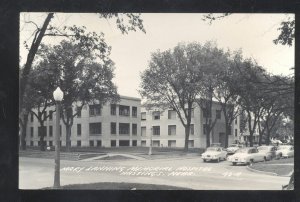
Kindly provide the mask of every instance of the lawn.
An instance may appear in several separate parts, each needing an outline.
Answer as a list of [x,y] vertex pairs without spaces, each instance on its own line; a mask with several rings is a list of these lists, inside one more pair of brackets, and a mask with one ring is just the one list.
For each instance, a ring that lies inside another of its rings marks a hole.
[[294,166],[294,158],[290,158],[286,159],[274,160],[270,161],[257,163],[249,167],[260,171],[276,173],[278,175],[287,175],[291,173],[292,170],[293,172]]
[[61,186],[61,189],[71,189],[90,190],[188,190],[190,189],[179,187],[163,185],[149,184],[129,183],[123,183],[105,182],[101,182],[99,183],[81,184],[77,184]]

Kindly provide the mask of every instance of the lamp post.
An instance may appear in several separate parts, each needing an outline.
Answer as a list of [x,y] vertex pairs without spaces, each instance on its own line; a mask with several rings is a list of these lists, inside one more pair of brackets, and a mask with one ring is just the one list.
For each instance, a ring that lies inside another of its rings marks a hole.
[[150,140],[150,144],[149,151],[148,155],[152,155],[152,139],[153,127],[151,127]]
[[61,102],[63,98],[63,93],[59,87],[57,87],[57,88],[53,93],[54,100],[56,101],[56,124],[55,143],[55,163],[54,182],[54,188],[59,188],[60,186],[60,126],[60,108]]

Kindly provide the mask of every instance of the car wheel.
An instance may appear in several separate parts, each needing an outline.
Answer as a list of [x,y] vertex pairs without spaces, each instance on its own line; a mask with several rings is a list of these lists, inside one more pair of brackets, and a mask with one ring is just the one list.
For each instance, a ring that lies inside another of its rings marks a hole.
[[203,162],[206,162],[206,159],[203,159]]
[[236,162],[232,162],[232,165],[235,166],[238,164]]
[[253,165],[254,161],[255,160],[251,159],[250,160],[248,164],[249,165]]
[[264,162],[268,160],[267,159],[265,156],[263,160]]

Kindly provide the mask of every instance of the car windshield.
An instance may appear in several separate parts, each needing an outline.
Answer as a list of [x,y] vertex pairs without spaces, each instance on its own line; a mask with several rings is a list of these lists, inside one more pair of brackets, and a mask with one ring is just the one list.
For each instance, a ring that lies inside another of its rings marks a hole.
[[238,145],[237,144],[233,144],[228,147],[238,147]]
[[248,153],[249,149],[247,148],[240,148],[242,149],[238,149],[236,153]]
[[277,150],[281,150],[288,149],[291,147],[289,146],[279,146]]
[[209,147],[209,149],[208,147],[206,151],[220,151],[221,149],[217,147]]
[[265,146],[261,146],[257,148],[259,151],[265,150],[269,150],[269,147]]

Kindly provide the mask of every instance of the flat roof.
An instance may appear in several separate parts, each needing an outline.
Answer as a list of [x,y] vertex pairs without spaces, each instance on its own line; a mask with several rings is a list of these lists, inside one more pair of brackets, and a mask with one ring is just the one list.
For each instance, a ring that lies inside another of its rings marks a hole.
[[126,96],[120,95],[120,98],[123,99],[132,100],[137,101],[141,101],[141,99],[139,98]]

